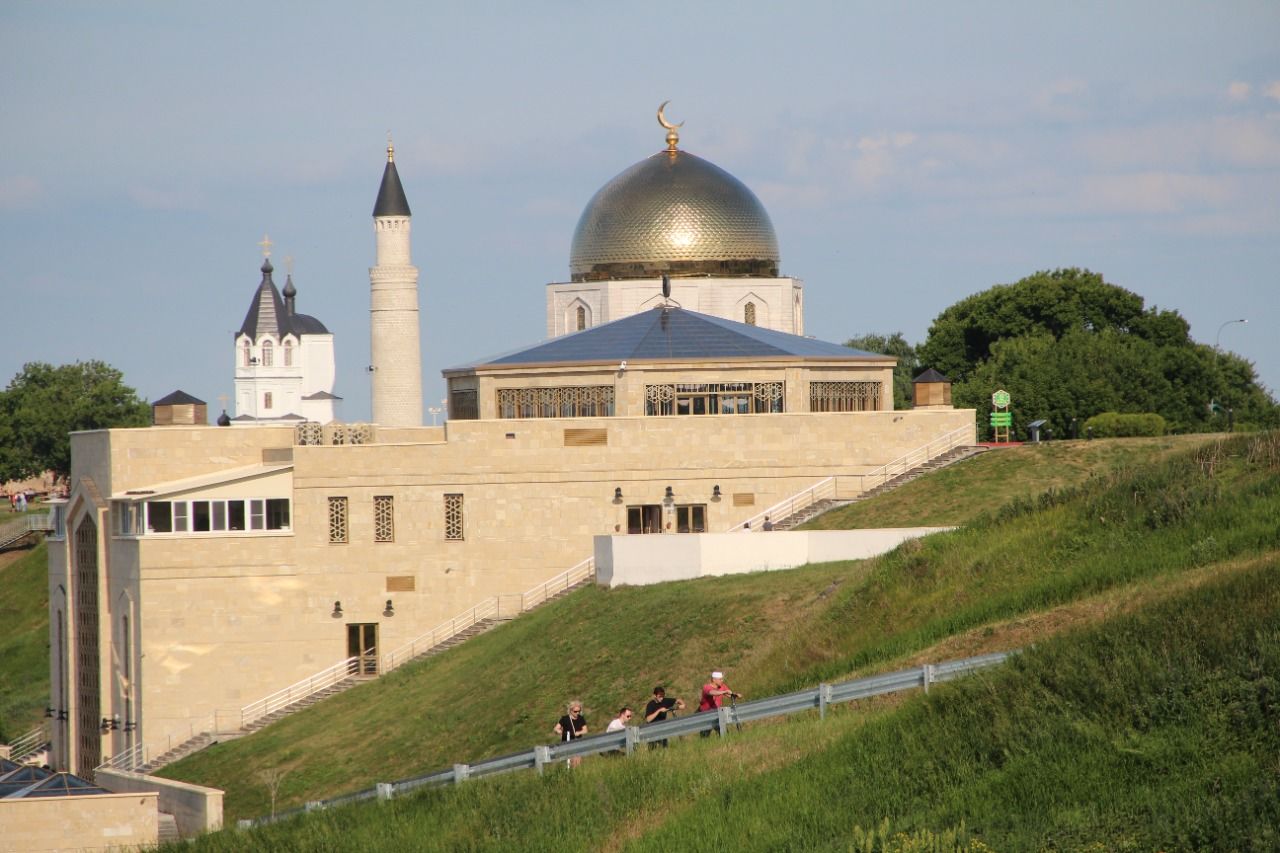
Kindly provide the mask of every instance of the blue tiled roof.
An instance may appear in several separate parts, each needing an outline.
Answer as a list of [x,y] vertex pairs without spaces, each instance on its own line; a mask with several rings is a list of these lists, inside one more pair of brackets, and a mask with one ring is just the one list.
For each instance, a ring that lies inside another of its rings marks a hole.
[[456,367],[451,370],[473,369],[486,366],[557,363],[593,363],[630,360],[787,357],[856,359],[885,358],[865,351],[702,314],[677,307],[657,308],[521,349]]

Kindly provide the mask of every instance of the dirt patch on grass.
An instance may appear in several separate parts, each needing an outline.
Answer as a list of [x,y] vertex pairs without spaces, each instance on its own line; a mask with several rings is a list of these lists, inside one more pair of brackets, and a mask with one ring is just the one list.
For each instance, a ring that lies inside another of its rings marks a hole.
[[35,549],[36,545],[28,545],[0,552],[0,572],[29,554]]
[[1148,580],[1122,588],[1108,590],[1098,595],[1046,611],[980,627],[951,637],[900,662],[908,666],[974,656],[992,652],[1023,648],[1046,638],[1084,627],[1098,624],[1117,615],[1131,612],[1200,586],[1214,579],[1258,566],[1276,559],[1277,553],[1273,552],[1262,556],[1224,562]]

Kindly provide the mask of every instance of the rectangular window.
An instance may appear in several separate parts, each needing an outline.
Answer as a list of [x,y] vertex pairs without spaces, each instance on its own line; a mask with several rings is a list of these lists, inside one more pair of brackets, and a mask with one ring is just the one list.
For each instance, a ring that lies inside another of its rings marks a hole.
[[189,504],[184,501],[172,503],[173,511],[173,528],[174,532],[187,532],[189,529]]
[[191,528],[193,532],[208,532],[211,528],[211,510],[209,501],[191,501],[192,513],[192,526]]
[[265,528],[265,519],[264,512],[265,502],[262,500],[250,500],[250,530],[261,530]]
[[215,531],[225,531],[227,528],[227,520],[226,503],[223,501],[211,501],[212,519],[211,529]]
[[348,542],[348,499],[344,497],[328,497],[329,543],[339,544]]
[[375,542],[394,542],[394,500],[392,496],[374,496],[374,536]]
[[172,503],[165,501],[147,502],[147,523],[148,531],[154,533],[170,533],[173,529],[173,522]]
[[464,540],[463,494],[444,494],[445,520],[445,540]]
[[473,389],[464,389],[450,391],[448,418],[454,420],[468,420],[479,419],[478,410],[477,391]]
[[232,531],[242,531],[246,529],[245,522],[245,501],[241,500],[233,500],[227,502],[227,528]]
[[684,533],[701,533],[706,532],[706,505],[699,504],[697,505],[680,505],[676,506],[677,524],[677,532]]
[[562,387],[497,389],[497,410],[499,418],[609,417],[614,416],[615,407],[615,388],[611,385],[597,386],[572,386]]
[[268,391],[263,394],[264,404],[263,402],[264,409],[269,410],[273,407],[273,392]]
[[881,383],[869,381],[810,382],[810,412],[837,412],[878,411],[881,407]]
[[273,530],[290,529],[290,505],[288,499],[267,499],[266,504],[266,513],[267,529]]
[[651,416],[727,415],[746,414],[780,413],[784,411],[784,382],[741,382],[737,383],[696,383],[646,386],[645,414]]

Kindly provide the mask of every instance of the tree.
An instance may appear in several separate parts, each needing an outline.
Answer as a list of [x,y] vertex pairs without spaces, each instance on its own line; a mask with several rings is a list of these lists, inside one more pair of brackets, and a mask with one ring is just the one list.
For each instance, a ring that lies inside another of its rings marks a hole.
[[1100,275],[1079,268],[1036,273],[1013,284],[999,285],[968,297],[943,311],[931,326],[927,340],[917,349],[921,366],[936,368],[952,378],[955,405],[987,410],[991,393],[1001,387],[1013,395],[1016,432],[1030,420],[1045,418],[1060,436],[1075,417],[1078,422],[1105,411],[1160,414],[1174,432],[1226,429],[1226,409],[1231,409],[1237,424],[1262,427],[1280,424],[1280,408],[1257,381],[1251,363],[1191,340],[1188,323],[1175,311],[1144,307],[1143,297],[1104,281]]
[[869,333],[851,338],[845,342],[845,346],[874,353],[893,356],[898,360],[893,375],[894,409],[903,409],[908,408],[913,398],[913,379],[918,374],[919,362],[915,348],[905,338],[900,331],[887,336],[876,333]]
[[70,433],[74,431],[147,425],[150,420],[149,405],[124,383],[121,372],[98,360],[55,367],[43,362],[28,362],[0,394],[0,481],[35,476],[50,470],[61,478],[70,474]]

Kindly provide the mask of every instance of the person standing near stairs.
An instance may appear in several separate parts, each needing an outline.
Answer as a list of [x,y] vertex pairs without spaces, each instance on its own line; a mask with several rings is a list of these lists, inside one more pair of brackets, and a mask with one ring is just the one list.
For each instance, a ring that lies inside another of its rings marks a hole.
[[774,525],[769,516],[766,515],[763,522],[763,531],[768,532],[774,530]]

